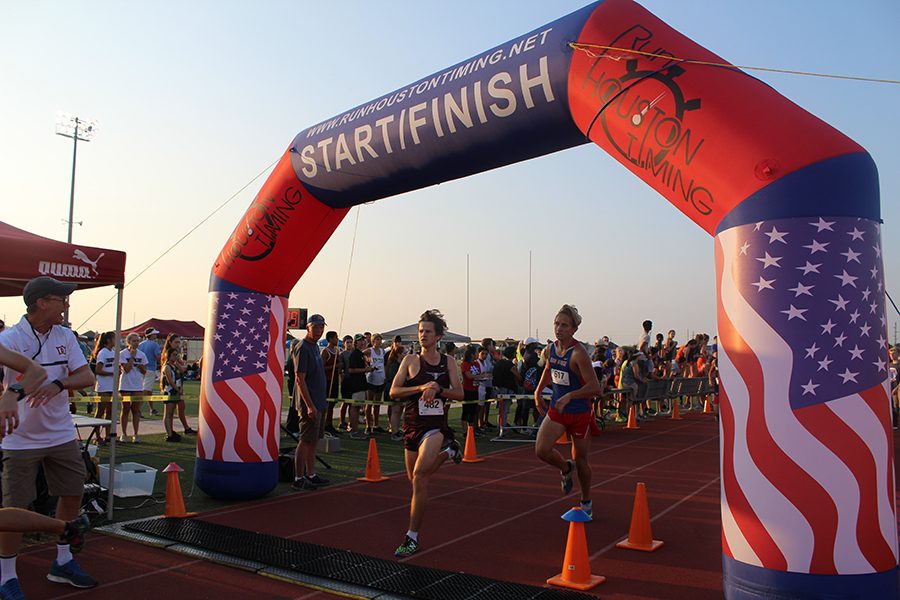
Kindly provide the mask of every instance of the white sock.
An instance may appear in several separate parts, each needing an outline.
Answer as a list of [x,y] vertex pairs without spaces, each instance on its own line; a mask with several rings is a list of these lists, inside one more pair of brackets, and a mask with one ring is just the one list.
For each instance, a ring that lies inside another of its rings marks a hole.
[[67,563],[73,559],[69,544],[57,544],[57,562],[59,565],[63,565]]
[[411,530],[406,531],[406,536],[417,542],[418,542],[418,533]]
[[17,578],[16,569],[16,561],[17,555],[10,556],[0,556],[0,581],[0,585],[4,584],[9,580]]

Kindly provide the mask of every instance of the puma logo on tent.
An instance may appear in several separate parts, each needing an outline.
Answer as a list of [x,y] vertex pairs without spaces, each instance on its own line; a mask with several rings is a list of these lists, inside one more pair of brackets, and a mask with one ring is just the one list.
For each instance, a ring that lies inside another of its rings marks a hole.
[[101,252],[97,259],[92,261],[87,256],[83,251],[79,249],[75,249],[73,253],[73,258],[81,261],[91,266],[95,276],[99,276],[97,265],[99,261],[105,254]]

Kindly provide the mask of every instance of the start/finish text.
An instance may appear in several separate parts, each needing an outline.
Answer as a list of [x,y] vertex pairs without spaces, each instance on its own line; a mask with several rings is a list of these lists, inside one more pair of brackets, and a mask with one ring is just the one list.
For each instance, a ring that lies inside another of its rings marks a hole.
[[[293,149],[299,154],[302,174],[307,178],[344,169],[415,147],[429,139],[441,138],[486,124],[492,120],[509,118],[518,111],[534,108],[537,103],[550,103],[556,100],[551,83],[550,64],[546,55],[523,62],[507,70],[487,70],[483,80],[470,76],[488,65],[494,65],[512,56],[539,48],[551,30],[547,30],[517,41],[507,50],[500,49],[418,83],[305,131],[305,138],[317,137],[336,127],[341,131]],[[464,77],[465,84],[435,95],[427,93],[440,87],[447,87]],[[348,130],[342,126],[356,120],[362,121],[354,129]],[[387,114],[383,114],[384,108],[409,105]],[[422,101],[411,104],[419,95]]]

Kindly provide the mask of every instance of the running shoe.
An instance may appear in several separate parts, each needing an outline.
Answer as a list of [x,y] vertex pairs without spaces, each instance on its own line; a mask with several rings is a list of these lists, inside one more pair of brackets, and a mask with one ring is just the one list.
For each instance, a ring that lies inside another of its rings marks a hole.
[[391,440],[394,441],[401,441],[404,439],[404,435],[401,432],[391,433]]
[[463,456],[458,440],[452,439],[448,445],[447,448],[453,452],[450,455],[451,460],[456,464],[461,464]]
[[83,571],[74,559],[62,565],[54,560],[47,576],[48,580],[59,583],[67,583],[75,587],[83,589],[97,587],[97,582]]
[[165,441],[168,442],[180,442],[182,438],[181,437],[180,435],[176,433],[171,433],[173,434],[165,436]]
[[313,483],[306,477],[302,477],[296,480],[291,484],[291,488],[296,491],[310,491],[318,489],[318,486]]
[[184,430],[184,434],[187,435],[192,434],[196,434],[196,430],[193,429],[189,427],[185,429]]
[[379,426],[377,426],[372,429],[373,434],[374,433],[387,433],[386,430]]
[[318,487],[324,486],[330,484],[330,480],[320,476],[318,473],[317,473],[312,476],[306,479],[313,484]]
[[580,504],[581,509],[591,520],[593,519],[592,506],[592,502],[585,503],[583,500]]
[[574,465],[573,461],[567,458],[566,462],[567,470],[561,474],[561,488],[564,495],[568,495],[571,491],[573,487]]
[[24,600],[26,598],[21,589],[17,578],[12,578],[0,587],[0,598],[7,600]]
[[407,536],[405,536],[405,540],[395,551],[395,556],[401,558],[405,558],[410,556],[418,550],[419,546],[418,542]]
[[70,549],[73,554],[77,554],[82,548],[85,542],[85,533],[92,527],[86,514],[81,516],[65,523],[64,531],[61,537],[62,541],[70,546]]
[[367,439],[368,435],[364,433],[359,431],[354,431],[356,432],[351,432],[349,436],[352,439]]

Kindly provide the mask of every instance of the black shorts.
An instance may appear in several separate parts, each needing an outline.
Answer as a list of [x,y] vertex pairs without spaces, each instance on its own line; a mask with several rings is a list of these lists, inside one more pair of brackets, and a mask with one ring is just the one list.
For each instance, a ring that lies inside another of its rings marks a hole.
[[385,383],[377,384],[367,383],[367,390],[379,394],[383,392],[385,387]]
[[447,443],[454,439],[454,432],[452,428],[446,427],[439,427],[441,428],[432,427],[414,428],[404,427],[404,448],[409,451],[414,452],[418,452],[420,446],[426,435],[431,431],[436,431],[443,435],[443,444]]

